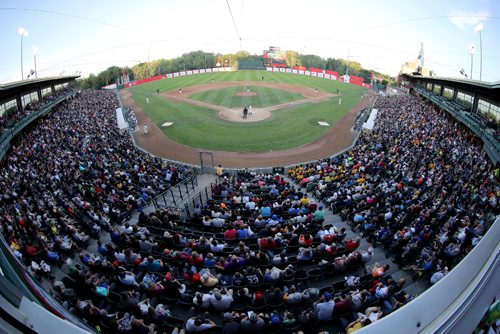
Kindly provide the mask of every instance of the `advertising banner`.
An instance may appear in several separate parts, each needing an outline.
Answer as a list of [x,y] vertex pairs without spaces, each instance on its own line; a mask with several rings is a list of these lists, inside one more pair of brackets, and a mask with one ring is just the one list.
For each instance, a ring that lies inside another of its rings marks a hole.
[[[287,68],[279,66],[274,66],[270,67],[266,67],[266,71],[273,72],[289,73],[316,77],[328,79],[342,81],[346,83],[357,85],[366,88],[372,88],[371,84],[364,83],[364,79],[362,77],[354,76],[339,76],[337,72],[328,70],[324,71],[320,69],[312,68],[309,70],[302,70],[301,67]],[[217,67],[215,68],[199,69],[164,74],[151,77],[130,82],[124,84],[125,89],[126,88],[157,80],[178,77],[187,75],[207,73],[220,72],[233,71],[233,68],[229,67]]]

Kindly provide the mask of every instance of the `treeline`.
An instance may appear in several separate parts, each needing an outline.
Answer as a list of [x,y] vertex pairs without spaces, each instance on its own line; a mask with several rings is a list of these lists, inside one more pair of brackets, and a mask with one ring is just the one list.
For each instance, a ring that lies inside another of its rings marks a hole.
[[[125,67],[123,68],[115,66],[110,67],[96,75],[92,73],[88,78],[79,80],[80,85],[84,88],[98,88],[115,83],[118,83],[124,72],[127,74],[130,81],[142,79],[158,75],[187,70],[207,68],[212,68],[218,66],[236,66],[239,60],[251,60],[262,61],[262,55],[252,55],[246,51],[239,51],[233,54],[219,54],[209,53],[202,51],[193,51],[172,59],[159,59],[148,62],[140,63],[131,67]],[[329,58],[325,59],[313,54],[302,55],[295,51],[286,51],[286,63],[287,67],[300,66],[304,66],[308,68],[318,68],[335,71],[341,75],[347,73],[347,67],[349,75],[355,75],[363,78],[365,83],[370,83],[372,71],[363,68],[360,63],[353,61],[348,61],[341,59]],[[378,78],[383,78],[382,83],[384,85],[394,81],[392,77],[373,71]]]

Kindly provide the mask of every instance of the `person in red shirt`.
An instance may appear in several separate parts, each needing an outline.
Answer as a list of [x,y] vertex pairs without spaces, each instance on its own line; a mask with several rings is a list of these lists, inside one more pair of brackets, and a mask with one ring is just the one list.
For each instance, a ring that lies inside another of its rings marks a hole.
[[349,252],[350,252],[356,249],[360,246],[360,241],[361,241],[359,237],[354,240],[351,239],[346,242],[345,246],[345,250]]
[[299,237],[299,245],[303,246],[307,246],[307,247],[312,245],[313,243],[313,237],[309,234],[301,234]]
[[237,235],[237,230],[233,227],[231,226],[225,231],[224,236],[225,238],[230,240],[235,239],[237,238],[238,234]]
[[265,238],[259,239],[259,245],[261,250],[274,250],[276,247],[276,241],[271,237],[267,237],[269,238]]
[[190,264],[197,267],[201,267],[203,264],[203,258],[196,252],[192,252],[192,253],[189,260]]
[[186,274],[185,272],[184,279],[188,282],[195,283],[199,283],[200,281],[200,275],[198,272],[194,272],[190,270]]

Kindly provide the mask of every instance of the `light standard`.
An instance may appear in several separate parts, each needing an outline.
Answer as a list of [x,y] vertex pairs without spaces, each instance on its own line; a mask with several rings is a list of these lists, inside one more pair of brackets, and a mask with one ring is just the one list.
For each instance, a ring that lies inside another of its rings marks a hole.
[[18,30],[18,32],[21,37],[21,72],[22,80],[24,80],[23,71],[23,38],[28,36],[28,31],[25,29],[21,27]]
[[483,23],[479,23],[474,29],[474,33],[479,33],[480,41],[480,82],[482,78],[482,40],[481,31],[482,31],[484,27]]
[[473,56],[475,51],[475,47],[472,43],[470,46],[469,44],[469,52],[471,56],[471,62],[470,79],[472,80],[473,64]]
[[34,63],[35,78],[37,78],[37,63],[36,63],[38,51],[38,47],[34,46],[33,47]]

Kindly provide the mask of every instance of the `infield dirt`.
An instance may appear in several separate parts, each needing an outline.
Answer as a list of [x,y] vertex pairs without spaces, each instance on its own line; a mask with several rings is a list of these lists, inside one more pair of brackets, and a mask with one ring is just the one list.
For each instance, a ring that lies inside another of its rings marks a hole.
[[[318,140],[298,147],[282,150],[263,152],[242,152],[212,151],[214,156],[214,163],[231,168],[248,168],[282,166],[329,157],[351,146],[357,134],[351,130],[357,115],[364,107],[370,106],[373,101],[366,94],[352,110],[333,126]],[[244,121],[241,116],[241,109],[230,113],[227,108],[189,99],[189,95],[197,92],[228,87],[249,85],[270,87],[278,89],[296,92],[304,95],[305,99],[267,108],[260,108],[262,112],[257,116],[257,110],[252,110],[256,114],[249,116],[249,121],[258,121],[257,117],[267,118],[273,110],[300,103],[324,101],[335,95],[329,93],[291,84],[251,82],[221,82],[194,86],[183,88],[181,95],[178,91],[172,91],[162,94],[166,99],[175,100],[181,100],[190,103],[205,106],[218,111],[221,118],[234,121]],[[138,129],[147,124],[149,128],[149,136],[143,136],[141,131],[137,130],[133,134],[137,144],[147,151],[157,156],[194,165],[199,165],[199,151],[204,149],[192,147],[180,144],[170,139],[153,123],[142,109],[135,104],[128,90],[121,90],[121,96],[124,104],[131,107],[134,111],[139,125]]]

